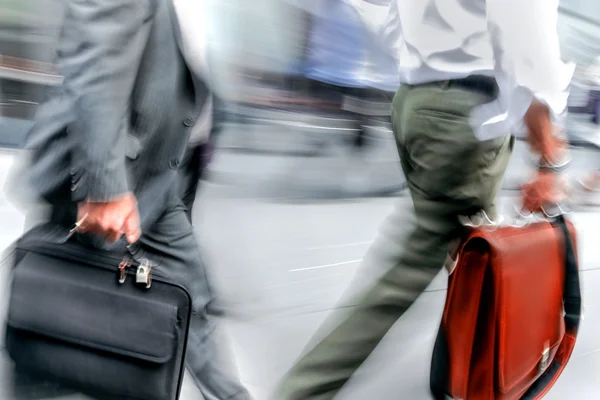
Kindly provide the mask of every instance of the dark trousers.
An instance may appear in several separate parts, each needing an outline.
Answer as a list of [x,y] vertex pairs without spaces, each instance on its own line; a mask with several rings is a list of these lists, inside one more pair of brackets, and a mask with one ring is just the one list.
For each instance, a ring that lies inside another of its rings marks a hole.
[[190,221],[192,221],[192,215],[193,207],[195,202],[200,180],[204,177],[205,171],[214,151],[214,142],[211,138],[207,143],[189,146],[184,156],[180,171],[181,180],[180,193],[183,204],[186,208],[186,213]]
[[[213,152],[214,143],[210,141],[207,143],[188,147],[181,164],[179,193],[181,201],[177,207],[165,217],[149,235],[152,239],[146,244],[154,251],[158,251],[171,258],[176,255],[172,261],[185,269],[186,264],[202,270],[196,278],[203,286],[208,296],[198,303],[199,308],[192,323],[188,344],[187,365],[192,376],[206,399],[206,391],[218,399],[247,400],[251,397],[239,381],[233,358],[222,335],[218,335],[218,330],[211,306],[214,299],[214,294],[209,285],[210,280],[206,272],[197,241],[193,234],[192,215],[199,185]],[[176,236],[164,234],[173,231],[180,231]]]
[[187,368],[205,398],[215,398],[221,400],[250,400],[250,395],[240,382],[234,360],[229,351],[227,341],[219,332],[216,319],[209,311],[209,304],[215,298],[201,253],[192,226],[188,209],[180,202],[175,202],[173,206],[166,210],[157,223],[148,231],[144,233],[140,241],[145,250],[154,258],[159,259],[162,263],[156,268],[161,268],[174,279],[193,287],[193,291],[198,294],[194,301],[194,312],[189,335],[186,359]]

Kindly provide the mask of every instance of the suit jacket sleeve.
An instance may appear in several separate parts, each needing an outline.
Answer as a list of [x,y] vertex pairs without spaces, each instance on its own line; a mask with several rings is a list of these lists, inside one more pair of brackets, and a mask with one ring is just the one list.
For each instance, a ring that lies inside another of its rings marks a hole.
[[74,200],[107,201],[131,191],[127,179],[124,142],[129,122],[129,102],[145,45],[148,39],[151,22],[156,9],[155,0],[69,0],[59,52],[59,62],[64,78],[64,93],[73,103],[75,119],[69,126],[69,135],[74,146],[73,159],[74,175],[79,177],[79,184],[73,186]]

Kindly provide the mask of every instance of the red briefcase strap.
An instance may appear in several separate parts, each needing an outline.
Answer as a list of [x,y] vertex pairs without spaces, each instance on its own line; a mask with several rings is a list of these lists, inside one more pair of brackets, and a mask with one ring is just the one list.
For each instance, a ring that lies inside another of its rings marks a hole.
[[565,336],[562,341],[555,357],[552,363],[544,373],[525,394],[521,400],[539,400],[547,393],[556,381],[566,366],[575,346],[577,336],[582,314],[582,309],[581,288],[577,258],[573,239],[566,221],[563,216],[559,216],[553,223],[556,228],[560,230],[563,237],[565,246],[565,282],[563,292],[563,306],[565,314],[564,318],[565,322]]

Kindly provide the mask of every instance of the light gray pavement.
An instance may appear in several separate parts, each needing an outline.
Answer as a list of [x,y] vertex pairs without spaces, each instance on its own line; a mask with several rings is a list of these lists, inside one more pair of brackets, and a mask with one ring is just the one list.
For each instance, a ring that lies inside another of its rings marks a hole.
[[[354,275],[379,226],[396,202],[408,204],[405,198],[376,198],[359,200],[286,202],[270,199],[263,190],[252,190],[248,182],[233,188],[215,184],[205,184],[200,200],[202,205],[196,216],[199,239],[203,245],[212,275],[232,316],[225,323],[243,380],[259,400],[264,400],[277,381],[288,368],[319,325],[331,311]],[[380,399],[428,399],[427,376],[431,347],[445,297],[445,277],[442,272],[428,290],[399,322],[340,397],[349,400]],[[600,392],[600,340],[597,335],[600,327],[600,250],[596,243],[600,214],[589,210],[572,216],[578,230],[586,314],[575,353],[565,373],[547,398],[552,400],[575,399],[580,400],[597,399]],[[23,218],[0,194],[0,249],[8,245],[21,233]],[[81,396],[43,396],[48,388],[36,388],[34,397],[16,396],[5,383],[10,375],[10,364],[0,364],[0,400],[46,399],[81,399]],[[238,166],[228,165],[231,169],[257,169],[259,156],[253,160],[235,160],[223,152],[215,160],[215,164],[241,162]],[[500,197],[501,208],[508,214],[515,203],[514,192],[506,191]],[[522,180],[522,162],[515,158],[506,179]],[[0,185],[13,157],[0,154]],[[182,400],[199,399],[199,395],[187,379]],[[577,169],[583,170],[594,163],[594,155],[586,154],[586,162]]]

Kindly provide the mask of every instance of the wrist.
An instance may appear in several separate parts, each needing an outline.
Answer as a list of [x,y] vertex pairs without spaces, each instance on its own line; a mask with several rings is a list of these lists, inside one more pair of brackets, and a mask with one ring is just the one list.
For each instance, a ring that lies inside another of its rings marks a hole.
[[572,159],[569,154],[567,142],[564,138],[554,135],[544,141],[545,146],[541,146],[539,154],[540,158],[538,164],[538,169],[547,170],[554,172],[561,172],[570,166]]
[[538,163],[538,171],[542,172],[561,173],[565,171],[571,165],[572,159],[566,153],[559,158],[554,158],[550,159],[545,157],[541,157]]

